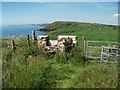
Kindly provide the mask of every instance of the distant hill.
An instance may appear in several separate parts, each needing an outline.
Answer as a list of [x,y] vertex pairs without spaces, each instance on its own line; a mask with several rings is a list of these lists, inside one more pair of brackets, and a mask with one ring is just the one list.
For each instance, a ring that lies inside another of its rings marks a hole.
[[54,22],[45,26],[45,27],[40,30],[45,31],[51,31],[61,28],[83,28],[81,27],[85,26],[89,28],[95,27],[99,27],[104,26],[113,28],[113,29],[117,27],[118,26],[112,25],[107,25],[95,23],[91,23],[79,22],[75,22],[61,21],[58,21]]
[[85,40],[89,40],[104,41],[111,41],[111,42],[113,41],[118,42],[118,26],[113,25],[109,25],[94,23],[77,22],[72,22],[62,21],[58,21],[47,25],[43,28],[40,30],[47,31],[49,32],[47,33],[50,37],[50,39],[57,39],[57,36],[60,35],[76,35],[78,37],[78,41],[81,41],[81,36],[83,35],[85,36]]

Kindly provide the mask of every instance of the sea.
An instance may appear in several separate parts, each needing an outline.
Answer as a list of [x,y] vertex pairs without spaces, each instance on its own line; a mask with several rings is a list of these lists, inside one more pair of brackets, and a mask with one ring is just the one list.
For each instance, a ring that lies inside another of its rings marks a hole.
[[[7,26],[2,26],[1,30],[2,28],[1,32],[2,30],[2,37],[0,37],[1,38],[6,39],[4,38],[17,37],[15,38],[19,37],[23,37],[28,35],[32,35],[32,31],[35,30],[45,27],[41,25],[5,25]],[[36,36],[45,34],[47,32],[41,31],[36,31],[35,35],[36,33]]]

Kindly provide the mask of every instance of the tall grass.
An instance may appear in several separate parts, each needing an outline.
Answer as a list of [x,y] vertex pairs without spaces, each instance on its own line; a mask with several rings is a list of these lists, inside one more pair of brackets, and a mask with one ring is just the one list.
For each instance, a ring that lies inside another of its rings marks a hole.
[[84,58],[84,53],[80,47],[81,46],[77,46],[72,49],[71,53],[62,52],[60,53],[57,52],[57,53],[51,56],[41,48],[37,48],[34,43],[32,43],[31,41],[30,46],[26,43],[26,39],[24,38],[18,38],[20,39],[15,39],[15,43],[17,44],[15,52],[12,51],[10,47],[10,40],[3,40],[3,65],[2,72],[3,70],[2,79],[2,84],[3,88],[85,88],[83,87],[90,88],[99,88],[97,87],[104,88],[113,88],[117,87],[117,77],[118,73],[117,70],[117,66],[114,64],[110,64],[90,63],[83,60]]

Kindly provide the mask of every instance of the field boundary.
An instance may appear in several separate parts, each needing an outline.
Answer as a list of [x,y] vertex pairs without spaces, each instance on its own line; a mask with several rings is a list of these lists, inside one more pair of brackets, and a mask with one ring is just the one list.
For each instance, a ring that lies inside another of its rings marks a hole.
[[[103,62],[118,63],[116,62],[120,63],[117,61],[112,61],[111,62],[110,57],[118,59],[120,57],[119,53],[120,49],[119,47],[120,43],[116,42],[101,41],[85,41],[84,44],[85,42],[84,46],[85,56],[88,61],[95,62]],[[115,53],[112,53],[113,50]]]

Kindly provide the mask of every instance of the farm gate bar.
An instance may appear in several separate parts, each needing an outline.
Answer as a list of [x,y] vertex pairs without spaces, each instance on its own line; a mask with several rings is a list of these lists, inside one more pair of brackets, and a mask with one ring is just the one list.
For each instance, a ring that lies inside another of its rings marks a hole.
[[105,41],[107,42],[101,41],[84,41],[84,46],[85,56],[87,60],[94,62],[105,62],[116,63],[120,63],[117,61],[120,56],[119,54],[120,48],[119,49],[120,43],[116,42],[109,42]]

